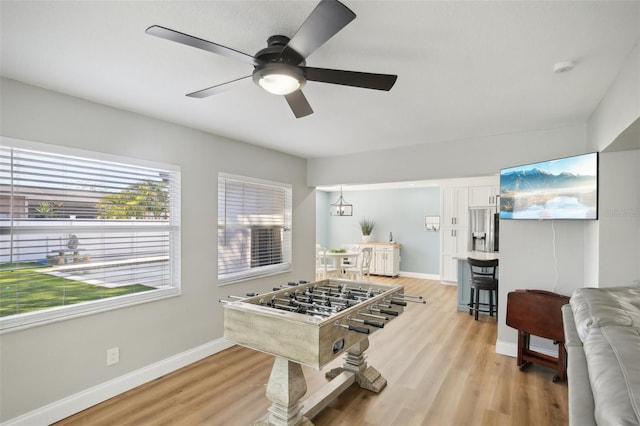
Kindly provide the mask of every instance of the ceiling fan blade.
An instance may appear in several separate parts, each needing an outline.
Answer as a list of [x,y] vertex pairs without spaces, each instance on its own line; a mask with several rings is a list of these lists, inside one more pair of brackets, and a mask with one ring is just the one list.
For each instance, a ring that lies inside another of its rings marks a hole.
[[316,7],[284,48],[281,57],[287,55],[287,50],[293,50],[304,59],[322,45],[343,28],[356,17],[355,13],[338,1],[336,0],[322,0]]
[[145,32],[148,34],[175,42],[214,53],[232,58],[254,65],[258,65],[261,63],[252,56],[224,46],[202,39],[186,34],[160,26],[155,25],[148,28]]
[[314,113],[310,105],[301,90],[298,90],[284,96],[296,118],[300,118]]
[[394,85],[397,79],[397,75],[378,74],[372,73],[330,69],[307,67],[299,67],[305,72],[307,81],[314,81],[335,84],[372,89],[389,91]]
[[220,84],[198,91],[187,94],[186,96],[194,98],[204,98],[230,89],[233,84],[242,80],[253,77],[250,75]]

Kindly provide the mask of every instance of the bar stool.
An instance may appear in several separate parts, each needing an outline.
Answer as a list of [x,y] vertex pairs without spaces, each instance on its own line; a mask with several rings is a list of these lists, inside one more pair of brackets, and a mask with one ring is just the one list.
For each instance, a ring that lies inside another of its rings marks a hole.
[[[498,260],[483,260],[468,258],[468,262],[471,270],[470,289],[469,314],[475,313],[475,320],[478,320],[479,312],[487,312],[491,317],[495,311],[497,320],[498,296],[498,281],[496,278],[496,271],[498,264]],[[489,303],[480,303],[479,295],[481,290],[489,291]],[[495,306],[493,295],[495,291]],[[481,306],[486,307],[486,309],[482,309]]]

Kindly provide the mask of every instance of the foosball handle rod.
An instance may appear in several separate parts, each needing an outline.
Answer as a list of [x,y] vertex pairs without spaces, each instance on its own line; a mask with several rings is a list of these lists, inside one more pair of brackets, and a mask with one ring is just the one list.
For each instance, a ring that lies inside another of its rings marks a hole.
[[366,319],[353,318],[349,316],[347,316],[346,320],[351,321],[358,322],[367,325],[378,328],[384,328],[384,323],[379,322],[375,321],[366,320]]
[[[392,302],[390,303],[394,303],[393,300],[399,301],[400,302],[404,302],[404,305],[402,306],[406,306],[406,302],[408,302],[426,304],[426,301],[424,300],[420,300],[408,299],[404,298],[404,296],[400,297],[401,296],[392,296],[391,298]],[[421,299],[421,295],[420,298]]]
[[239,300],[243,300],[249,297],[254,297],[258,295],[258,293],[254,292],[249,292],[244,296],[228,295],[227,297],[232,299]]
[[417,299],[423,299],[423,296],[418,295],[414,295],[406,294],[402,293],[401,296],[403,297],[407,297]]
[[383,314],[394,316],[398,316],[400,312],[396,311],[387,309],[383,309],[372,307],[367,308],[375,312],[379,312]]
[[350,331],[354,331],[359,333],[368,334],[371,332],[368,328],[364,327],[352,326],[354,325],[341,324],[337,322],[336,321],[335,326],[344,328],[349,330]]
[[399,306],[407,306],[407,302],[403,300],[400,300],[392,298],[388,300],[388,303]]
[[376,315],[359,311],[356,313],[359,315],[377,319],[388,321],[389,319],[388,317],[380,315]]

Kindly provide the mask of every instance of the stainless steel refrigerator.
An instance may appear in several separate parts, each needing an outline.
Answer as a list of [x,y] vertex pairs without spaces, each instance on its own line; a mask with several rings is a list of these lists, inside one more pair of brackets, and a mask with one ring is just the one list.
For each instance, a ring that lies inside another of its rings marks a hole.
[[471,247],[473,251],[490,252],[498,251],[498,237],[499,221],[496,212],[496,208],[474,208],[470,210],[470,231]]

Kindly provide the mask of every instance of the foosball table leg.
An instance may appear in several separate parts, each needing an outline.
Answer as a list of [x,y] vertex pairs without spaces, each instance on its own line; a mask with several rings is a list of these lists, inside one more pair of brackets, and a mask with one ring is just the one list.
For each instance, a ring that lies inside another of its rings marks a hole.
[[373,367],[367,365],[366,358],[364,353],[369,346],[369,339],[365,338],[351,347],[347,352],[344,363],[342,367],[335,368],[326,373],[326,378],[333,379],[345,371],[354,373],[356,382],[361,388],[378,393],[386,386],[387,382],[385,378]]
[[313,423],[302,414],[302,406],[299,401],[301,397],[305,395],[307,388],[301,365],[280,357],[276,357],[274,363],[267,387],[266,396],[272,403],[268,410],[266,417],[254,423],[254,425],[269,426],[313,425]]

